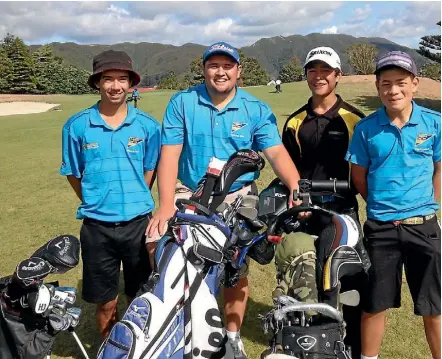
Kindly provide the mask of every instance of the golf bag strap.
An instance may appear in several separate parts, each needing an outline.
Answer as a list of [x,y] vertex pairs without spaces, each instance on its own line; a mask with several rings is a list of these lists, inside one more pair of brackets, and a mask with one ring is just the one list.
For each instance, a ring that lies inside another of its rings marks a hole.
[[208,174],[203,189],[203,191],[199,200],[199,203],[203,205],[204,206],[208,206],[209,204],[209,200],[215,186],[215,183],[217,178],[215,176]]
[[189,199],[177,199],[176,203],[177,207],[181,209],[186,205],[192,206],[205,215],[210,217],[211,215],[212,217],[213,212],[208,209],[208,208],[197,202]]

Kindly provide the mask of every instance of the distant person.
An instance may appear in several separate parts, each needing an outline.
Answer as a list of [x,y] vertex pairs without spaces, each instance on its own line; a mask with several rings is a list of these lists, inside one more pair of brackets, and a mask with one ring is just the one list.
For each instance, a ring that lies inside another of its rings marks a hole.
[[65,175],[81,202],[77,212],[77,219],[83,219],[80,235],[83,265],[82,298],[87,302],[97,304],[96,319],[100,333],[106,337],[118,319],[117,307],[120,267],[122,261],[125,286],[124,291],[130,301],[135,297],[141,283],[147,279],[151,271],[148,255],[145,246],[145,231],[155,205],[150,190],[154,181],[154,173],[160,153],[160,125],[153,117],[127,104],[126,99],[130,87],[140,83],[140,77],[132,68],[132,61],[125,52],[109,50],[98,54],[93,60],[93,73],[88,80],[88,84],[94,89],[99,89],[101,98],[97,104],[74,115],[64,125],[62,133],[62,162],[60,174]]
[[[225,160],[240,149],[255,149],[263,152],[275,172],[286,184],[292,190],[298,189],[299,175],[281,141],[277,126],[276,119],[269,106],[238,87],[237,83],[241,73],[240,57],[237,49],[224,42],[220,42],[207,47],[203,55],[202,64],[205,83],[180,92],[172,96],[165,113],[162,128],[163,141],[158,171],[158,182],[160,205],[154,214],[148,229],[148,246],[152,252],[156,242],[167,228],[167,222],[175,213],[175,197],[189,198],[204,175],[212,156]],[[245,313],[248,296],[248,270],[247,265],[240,271],[240,278],[236,286],[224,289],[224,312],[226,319],[226,329],[228,340],[233,350],[236,359],[247,359],[240,335],[240,330]],[[256,180],[260,173],[250,173],[239,178],[232,186],[225,201],[231,202],[240,194],[257,193]],[[176,184],[178,178],[182,183]]]
[[[283,143],[300,173],[301,178],[312,180],[324,180],[335,179],[347,181],[350,175],[350,167],[345,157],[355,126],[361,118],[366,117],[362,112],[342,99],[336,92],[336,88],[342,77],[341,63],[339,55],[330,47],[319,47],[311,50],[307,55],[304,65],[304,69],[311,96],[306,104],[290,115],[283,129],[282,136]],[[358,212],[357,191],[352,191],[341,198],[330,196],[312,196],[312,203],[331,210],[351,215],[358,222]],[[343,306],[343,313],[347,325],[347,334],[344,341],[346,345],[351,346],[353,359],[359,359],[361,347],[360,338],[360,325],[362,305],[355,307]],[[328,218],[321,215],[314,215],[308,221],[304,231],[309,234],[318,235],[327,224]],[[362,293],[364,274],[359,274],[354,276],[342,278],[342,291],[357,289]],[[306,238],[301,232],[297,232],[301,241],[294,238],[286,237],[302,247],[302,238]],[[284,254],[289,258],[291,253]]]
[[137,102],[140,97],[138,89],[135,87],[132,93],[132,98],[134,102],[134,107],[137,108]]
[[278,93],[282,92],[281,87],[281,83],[282,83],[280,79],[277,79],[275,83],[276,83],[276,92]]
[[352,163],[352,175],[355,186],[367,203],[367,220],[364,226],[365,241],[372,264],[369,273],[369,281],[362,319],[362,359],[377,359],[384,334],[387,308],[400,308],[403,267],[414,304],[414,315],[422,316],[427,340],[434,359],[441,359],[441,231],[436,214],[439,208],[441,184],[441,113],[417,105],[412,99],[418,87],[417,69],[413,59],[405,52],[391,51],[376,62],[376,86],[383,106],[360,122],[356,127],[346,158]]

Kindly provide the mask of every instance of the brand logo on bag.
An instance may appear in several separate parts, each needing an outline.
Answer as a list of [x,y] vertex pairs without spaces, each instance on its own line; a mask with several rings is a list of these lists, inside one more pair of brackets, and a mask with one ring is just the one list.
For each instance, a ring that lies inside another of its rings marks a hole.
[[25,271],[37,271],[43,269],[45,266],[45,262],[43,261],[39,261],[41,262],[37,263],[30,261],[29,263],[28,261],[28,266],[24,265],[23,265],[21,269]]
[[313,337],[308,335],[306,335],[297,339],[297,342],[298,346],[307,351],[314,347],[317,341],[316,338]]

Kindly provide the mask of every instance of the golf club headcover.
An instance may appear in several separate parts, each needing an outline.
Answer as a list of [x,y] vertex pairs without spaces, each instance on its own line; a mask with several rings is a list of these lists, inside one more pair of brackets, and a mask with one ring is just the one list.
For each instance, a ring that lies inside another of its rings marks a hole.
[[32,255],[38,257],[45,259],[53,268],[53,272],[62,274],[73,268],[78,264],[79,260],[80,243],[79,239],[72,235],[61,235],[47,242]]
[[345,245],[336,248],[331,254],[327,260],[324,268],[323,279],[323,287],[324,291],[331,291],[338,286],[340,278],[346,275],[350,275],[355,274],[363,270],[363,265],[360,257],[355,248]]
[[28,291],[39,287],[45,277],[52,272],[52,267],[44,259],[37,257],[32,257],[22,261],[18,264],[10,282],[7,287],[6,295],[11,302],[18,300]]

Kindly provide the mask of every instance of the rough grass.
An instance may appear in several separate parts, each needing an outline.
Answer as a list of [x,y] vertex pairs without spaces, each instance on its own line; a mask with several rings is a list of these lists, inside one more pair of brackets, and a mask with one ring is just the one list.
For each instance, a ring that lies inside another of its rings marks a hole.
[[[0,242],[1,248],[0,275],[8,275],[13,271],[18,261],[27,257],[40,245],[54,236],[65,233],[79,234],[80,222],[75,217],[78,200],[65,179],[58,174],[61,158],[61,128],[69,116],[97,101],[99,96],[53,96],[49,102],[59,103],[62,111],[51,111],[41,114],[8,116],[0,118],[0,166],[1,170],[0,203]],[[390,312],[388,319],[389,323],[382,349],[382,357],[386,359],[405,358],[421,359],[430,357],[420,319],[413,316],[411,300],[405,284],[403,294],[403,307]],[[249,358],[258,358],[268,341],[263,335],[258,315],[266,312],[270,307],[270,294],[275,283],[273,265],[263,266],[252,264],[250,276],[250,298],[242,332]],[[304,104],[310,95],[305,83],[283,84],[283,93],[275,94],[273,87],[260,87],[247,89],[254,95],[271,105],[278,119],[278,124],[281,129],[288,115]],[[339,85],[339,91],[344,98],[368,114],[380,106],[374,91],[374,83],[349,83]],[[77,331],[93,359],[102,341],[96,331],[93,306],[77,300],[83,311],[80,325]],[[164,92],[143,93],[139,107],[161,121],[167,103],[173,92]],[[71,336],[64,333],[59,335],[53,350],[52,358],[80,358],[81,354]],[[75,286],[81,289],[82,264],[62,276],[51,276],[50,280],[59,280],[61,285]],[[275,178],[268,165],[262,173],[258,183],[261,188]],[[440,110],[440,99],[430,99],[424,102],[429,107]],[[123,311],[126,302],[123,297],[119,308]],[[366,218],[362,205],[361,218]],[[153,195],[157,199],[156,187]]]

